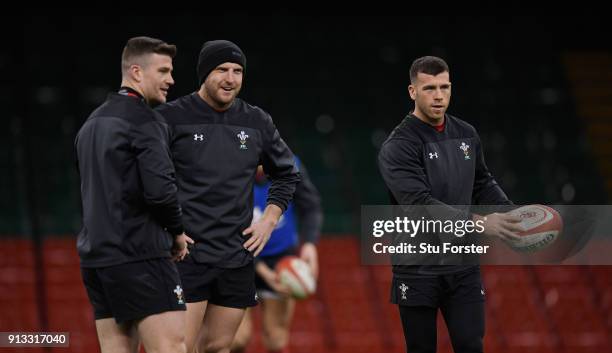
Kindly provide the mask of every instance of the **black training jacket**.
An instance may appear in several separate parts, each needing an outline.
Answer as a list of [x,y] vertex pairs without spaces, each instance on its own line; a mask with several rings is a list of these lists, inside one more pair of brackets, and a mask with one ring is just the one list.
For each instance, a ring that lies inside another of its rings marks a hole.
[[[420,120],[415,115],[408,115],[392,132],[382,146],[378,157],[379,169],[391,196],[391,205],[436,205],[441,206],[444,219],[454,220],[470,218],[469,209],[452,207],[456,205],[507,205],[512,204],[490,173],[485,163],[480,139],[474,127],[464,121],[447,114],[445,118],[445,126],[443,131],[439,132],[432,126]],[[394,266],[394,274],[406,273],[437,274],[452,273],[466,269],[461,266]]]
[[183,221],[186,231],[196,242],[195,246],[190,255],[197,262],[211,264],[218,267],[233,268],[244,266],[253,260],[252,254],[242,248],[246,239],[241,232],[251,224],[253,207],[253,185],[258,164],[262,164],[271,182],[267,203],[277,205],[284,211],[292,198],[300,178],[292,152],[280,136],[270,116],[264,111],[237,98],[229,109],[223,112],[214,111],[196,92],[155,108],[164,116],[169,125],[171,134],[171,148],[179,189],[179,199],[183,209]]
[[78,236],[77,245],[82,267],[104,267],[128,262],[169,256],[174,235],[182,233],[181,209],[178,202],[174,171],[167,143],[168,132],[161,116],[155,112],[140,98],[111,93],[105,102],[90,115],[78,132],[75,142],[82,200],[83,226]]

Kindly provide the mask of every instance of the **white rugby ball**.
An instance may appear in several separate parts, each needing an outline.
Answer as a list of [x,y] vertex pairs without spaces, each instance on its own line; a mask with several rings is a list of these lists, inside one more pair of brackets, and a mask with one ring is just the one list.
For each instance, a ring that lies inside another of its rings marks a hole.
[[532,252],[540,250],[549,246],[556,240],[563,230],[563,222],[559,213],[555,209],[543,205],[536,204],[519,207],[508,214],[520,217],[522,221],[518,224],[525,230],[516,234],[521,238],[518,240],[506,240],[510,247],[519,252]]
[[298,257],[290,255],[282,258],[277,264],[275,268],[281,283],[285,285],[290,289],[292,297],[299,299],[304,299],[315,293],[316,289],[316,281],[307,263]]

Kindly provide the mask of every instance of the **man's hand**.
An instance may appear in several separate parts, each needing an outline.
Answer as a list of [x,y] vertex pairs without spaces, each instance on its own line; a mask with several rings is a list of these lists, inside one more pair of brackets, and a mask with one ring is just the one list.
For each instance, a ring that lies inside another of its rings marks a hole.
[[484,233],[485,235],[498,237],[504,240],[511,241],[521,240],[520,238],[516,233],[524,231],[524,230],[520,225],[521,220],[520,217],[510,215],[507,213],[493,213],[483,217],[478,215],[474,215],[474,220],[476,221],[480,220],[484,221]]
[[187,254],[189,255],[188,244],[194,244],[194,240],[192,239],[184,233],[180,235],[175,237],[174,240],[173,246],[171,250],[172,256],[173,261],[182,261]]
[[272,269],[262,262],[258,262],[255,267],[257,274],[276,292],[282,295],[287,296],[291,294],[289,287],[281,283],[278,274]]
[[316,246],[312,243],[307,242],[303,244],[300,253],[300,258],[306,262],[309,266],[312,273],[316,281],[318,277],[318,254]]
[[275,228],[282,213],[281,207],[271,204],[266,207],[266,208],[262,217],[255,223],[243,231],[243,235],[250,235],[249,239],[243,244],[244,248],[251,252],[255,251],[253,256],[258,256],[269,239],[272,232]]

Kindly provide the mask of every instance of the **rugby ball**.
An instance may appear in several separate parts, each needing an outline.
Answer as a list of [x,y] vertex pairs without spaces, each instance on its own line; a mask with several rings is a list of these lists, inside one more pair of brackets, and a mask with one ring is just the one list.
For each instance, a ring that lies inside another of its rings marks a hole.
[[315,293],[316,289],[316,281],[307,263],[298,257],[290,255],[282,258],[276,265],[275,269],[279,277],[280,282],[289,288],[292,297],[299,299],[304,299]]
[[521,219],[520,226],[525,230],[516,234],[520,236],[520,240],[506,240],[510,247],[519,252],[531,252],[538,251],[551,245],[556,240],[563,230],[563,222],[559,213],[551,207],[535,204],[520,207],[509,212],[510,215],[517,216]]

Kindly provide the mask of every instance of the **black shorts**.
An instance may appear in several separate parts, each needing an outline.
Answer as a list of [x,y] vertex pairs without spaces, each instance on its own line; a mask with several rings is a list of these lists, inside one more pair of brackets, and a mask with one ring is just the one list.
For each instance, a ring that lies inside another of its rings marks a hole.
[[234,308],[245,308],[257,305],[255,285],[255,274],[253,262],[238,268],[221,268],[201,263],[195,262],[191,256],[187,256],[183,261],[177,263],[177,267],[179,271],[184,288],[186,301],[189,303],[205,301],[215,305]]
[[485,292],[482,283],[480,269],[477,265],[464,271],[452,274],[444,275],[402,275],[401,276],[394,275],[391,287],[390,299],[393,304],[409,306],[427,306],[436,308],[453,304],[458,304],[484,301],[485,297]]
[[[256,261],[261,261],[265,263],[269,267],[274,270],[276,265],[283,257],[292,255],[296,255],[296,248],[290,248],[278,254],[273,255],[269,256],[259,256]],[[276,293],[259,274],[256,273],[255,281],[255,285],[258,292],[260,296],[265,297],[271,293]]]
[[95,320],[114,317],[117,323],[122,323],[127,321],[141,319],[151,315],[169,311],[186,310],[183,290],[176,266],[170,259],[163,258],[148,260],[128,263],[102,268],[81,268],[82,278],[90,301],[93,307]]

